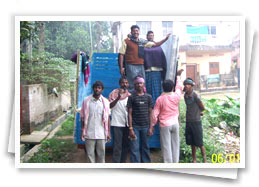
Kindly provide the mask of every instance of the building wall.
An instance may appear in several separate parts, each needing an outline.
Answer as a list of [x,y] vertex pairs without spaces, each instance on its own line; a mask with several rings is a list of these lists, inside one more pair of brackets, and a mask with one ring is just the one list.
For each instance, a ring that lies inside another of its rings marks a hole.
[[192,64],[197,64],[197,71],[198,71],[200,75],[209,75],[209,62],[219,62],[219,73],[222,74],[229,74],[231,70],[231,51],[219,52],[201,52],[197,51],[192,53],[190,52],[180,52],[180,59],[181,63]]
[[174,30],[174,34],[179,36],[180,40],[180,45],[184,45],[189,44],[195,45],[195,43],[192,43],[190,39],[193,35],[194,34],[188,34],[187,31],[186,27],[187,25],[198,26],[206,25],[207,26],[216,26],[216,35],[212,36],[213,35],[195,34],[206,37],[206,41],[196,44],[198,45],[202,44],[203,45],[211,45],[209,46],[218,45],[230,45],[232,42],[233,37],[238,33],[239,33],[239,22],[231,22],[223,21],[207,22],[205,21],[201,22],[197,21],[197,22],[192,21],[184,22],[175,21],[174,24],[173,28]]
[[40,126],[46,122],[57,117],[58,114],[64,110],[67,110],[71,105],[71,99],[70,92],[66,92],[62,94],[57,97],[53,94],[48,94],[47,91],[47,86],[43,84],[33,84],[35,85],[30,85],[22,86],[22,106],[23,132],[24,134],[28,134],[32,132],[36,127]]
[[35,125],[40,123],[44,121],[44,115],[47,111],[47,109],[45,105],[45,103],[48,103],[47,90],[47,89],[46,85],[30,85],[29,90],[29,102],[30,118],[30,122],[36,123],[35,124]]

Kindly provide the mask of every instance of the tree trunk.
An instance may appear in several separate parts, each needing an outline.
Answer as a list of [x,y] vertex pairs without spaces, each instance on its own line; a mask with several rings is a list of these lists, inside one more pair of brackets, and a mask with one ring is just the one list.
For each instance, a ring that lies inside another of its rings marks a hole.
[[39,51],[41,55],[44,51],[45,46],[44,35],[44,22],[39,22],[39,41],[40,39],[39,47]]

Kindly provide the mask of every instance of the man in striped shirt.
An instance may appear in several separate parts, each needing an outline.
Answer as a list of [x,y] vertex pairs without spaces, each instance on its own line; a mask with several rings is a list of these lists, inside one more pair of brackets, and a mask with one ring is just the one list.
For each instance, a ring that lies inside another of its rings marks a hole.
[[129,96],[127,104],[128,110],[129,132],[129,136],[131,140],[130,143],[130,161],[133,163],[150,163],[151,161],[150,156],[150,152],[148,142],[148,130],[150,126],[151,122],[151,116],[153,104],[152,100],[152,96],[144,92],[144,88],[145,82],[143,77],[137,76],[134,80],[135,92],[130,96]]

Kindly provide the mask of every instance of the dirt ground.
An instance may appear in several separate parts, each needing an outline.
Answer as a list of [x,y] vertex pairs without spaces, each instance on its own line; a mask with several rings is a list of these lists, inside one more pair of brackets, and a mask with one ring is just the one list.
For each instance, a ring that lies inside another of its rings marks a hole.
[[205,92],[200,94],[202,98],[209,99],[215,98],[222,99],[226,98],[225,95],[232,96],[230,97],[236,98],[240,98],[240,91],[238,90],[234,90],[232,91],[216,92]]
[[[70,158],[72,159],[68,162],[71,163],[89,163],[84,149],[78,147],[77,152],[72,153],[72,154]],[[162,150],[158,149],[151,148],[150,151],[151,154],[150,154],[152,162],[155,163],[160,163],[162,162],[161,151]],[[112,163],[112,147],[106,147],[106,155],[105,162],[108,163]],[[72,137],[67,137],[63,139],[71,139],[71,142],[73,142],[73,137],[71,136]],[[128,156],[127,163],[130,163],[129,157],[129,153]],[[63,137],[60,138],[62,139],[64,138]],[[76,143],[75,146],[77,146]]]

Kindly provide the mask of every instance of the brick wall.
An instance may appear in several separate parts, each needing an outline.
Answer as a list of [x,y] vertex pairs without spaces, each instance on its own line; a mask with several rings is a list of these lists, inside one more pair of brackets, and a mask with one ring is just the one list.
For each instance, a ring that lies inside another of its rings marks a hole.
[[36,84],[32,85],[28,85],[22,86],[22,110],[23,130],[23,134],[28,134],[32,132],[35,128],[40,126],[52,119],[54,119],[63,111],[67,110],[71,105],[71,99],[70,92],[65,92],[57,97],[53,94],[48,94],[47,90],[47,86],[44,84]]

